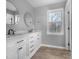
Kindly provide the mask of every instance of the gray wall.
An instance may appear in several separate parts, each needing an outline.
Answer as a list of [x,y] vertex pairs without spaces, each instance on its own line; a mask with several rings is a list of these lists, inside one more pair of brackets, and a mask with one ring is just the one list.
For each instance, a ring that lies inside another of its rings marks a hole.
[[[64,8],[65,7],[65,2],[62,2],[63,3],[51,4],[51,5],[47,5],[48,6],[38,7],[38,8],[35,8],[35,17],[36,17],[36,24],[38,22],[39,23],[38,26],[36,26],[36,30],[41,29],[42,30],[42,42],[43,44],[53,45],[53,46],[60,46],[60,47],[65,47],[65,39],[64,39],[64,35],[49,35],[47,34],[47,10],[57,9],[57,8]],[[39,22],[40,22],[40,23]],[[39,25],[40,24],[40,25]],[[63,25],[64,25],[64,24]],[[38,26],[39,26],[39,27]]]
[[[16,7],[19,12],[20,18],[19,22],[17,22],[19,23],[13,26],[14,27],[16,31],[24,31],[22,30],[27,31],[27,27],[25,26],[23,17],[25,12],[30,12],[33,16],[34,12],[33,14],[34,8],[26,1],[28,0],[10,0]],[[6,31],[7,29],[6,33],[8,31],[9,27],[8,23],[6,26]],[[33,17],[34,19],[34,16]]]

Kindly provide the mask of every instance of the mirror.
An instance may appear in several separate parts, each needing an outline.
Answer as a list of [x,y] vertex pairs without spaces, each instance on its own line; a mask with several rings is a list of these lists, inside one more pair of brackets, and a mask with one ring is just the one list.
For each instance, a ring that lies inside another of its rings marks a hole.
[[33,21],[32,22],[33,18],[31,14],[32,13],[27,12],[24,14],[24,22],[25,24],[28,28],[28,32],[32,32],[34,28]]
[[18,23],[20,17],[19,16],[19,12],[15,6],[15,4],[14,6],[12,2],[7,0],[6,3],[6,24],[13,24],[14,25]]

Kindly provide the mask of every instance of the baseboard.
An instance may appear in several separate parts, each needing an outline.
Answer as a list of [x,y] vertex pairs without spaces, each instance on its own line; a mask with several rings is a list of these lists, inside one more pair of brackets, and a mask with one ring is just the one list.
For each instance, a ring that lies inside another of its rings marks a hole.
[[66,47],[54,46],[53,45],[41,44],[41,46],[43,46],[53,48],[65,49],[68,49]]

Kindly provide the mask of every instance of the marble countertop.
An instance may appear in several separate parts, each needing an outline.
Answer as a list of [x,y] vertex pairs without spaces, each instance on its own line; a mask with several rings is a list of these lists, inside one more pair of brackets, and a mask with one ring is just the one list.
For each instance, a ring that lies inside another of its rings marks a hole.
[[23,38],[28,36],[28,33],[26,32],[19,32],[13,35],[6,35],[6,42],[7,44],[12,43],[16,43],[18,41],[22,40]]
[[28,32],[30,33],[23,31],[19,31],[17,32],[13,35],[6,35],[6,38],[18,37],[19,36],[28,35],[34,33],[37,33],[35,32]]
[[24,38],[28,38],[29,34],[38,33],[36,32],[29,32],[31,33],[23,32],[19,32],[13,35],[6,35],[6,42],[9,43],[10,42],[11,43],[22,40]]

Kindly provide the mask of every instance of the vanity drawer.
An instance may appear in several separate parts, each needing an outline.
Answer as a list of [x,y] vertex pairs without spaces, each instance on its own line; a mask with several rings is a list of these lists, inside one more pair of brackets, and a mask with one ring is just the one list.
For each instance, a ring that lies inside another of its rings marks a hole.
[[33,44],[31,47],[30,45],[29,51],[30,51],[35,48]]
[[35,40],[29,40],[29,46],[34,45],[35,44]]
[[36,37],[34,36],[37,34],[33,33],[29,35],[29,39],[30,38]]
[[29,45],[35,44],[36,39],[29,39]]
[[29,49],[33,48],[34,47],[36,46],[33,44],[29,44]]
[[32,41],[36,40],[35,39],[35,37],[30,37],[29,40],[29,42]]
[[30,54],[34,52],[33,51],[36,49],[32,48],[34,49],[30,50]]

